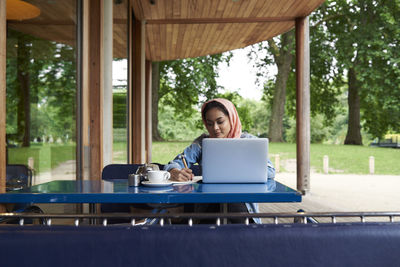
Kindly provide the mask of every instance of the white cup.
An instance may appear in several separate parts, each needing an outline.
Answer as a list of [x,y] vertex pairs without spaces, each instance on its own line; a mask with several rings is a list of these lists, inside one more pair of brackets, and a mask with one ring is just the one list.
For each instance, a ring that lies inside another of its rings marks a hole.
[[170,174],[168,171],[164,171],[152,170],[153,171],[148,171],[147,174],[149,182],[154,183],[161,183],[165,182],[170,178]]

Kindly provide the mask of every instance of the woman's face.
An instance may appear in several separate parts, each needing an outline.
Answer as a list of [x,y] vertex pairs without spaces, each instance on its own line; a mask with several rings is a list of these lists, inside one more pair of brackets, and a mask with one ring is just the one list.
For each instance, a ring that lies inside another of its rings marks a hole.
[[208,110],[205,116],[206,122],[206,127],[209,134],[211,138],[227,138],[228,135],[231,129],[229,118],[224,112],[217,108],[210,108],[212,109]]

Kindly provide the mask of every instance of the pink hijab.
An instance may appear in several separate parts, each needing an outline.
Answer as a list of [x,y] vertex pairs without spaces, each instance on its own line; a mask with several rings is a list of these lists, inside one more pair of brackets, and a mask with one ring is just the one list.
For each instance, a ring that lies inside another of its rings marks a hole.
[[[205,107],[208,103],[213,102],[217,102],[221,104],[225,107],[228,112],[231,129],[229,133],[228,134],[227,138],[240,138],[241,134],[241,123],[236,109],[233,103],[226,99],[219,98],[215,98],[204,103],[202,106],[201,110],[202,114]],[[206,122],[204,118],[203,121],[204,125],[206,125]]]

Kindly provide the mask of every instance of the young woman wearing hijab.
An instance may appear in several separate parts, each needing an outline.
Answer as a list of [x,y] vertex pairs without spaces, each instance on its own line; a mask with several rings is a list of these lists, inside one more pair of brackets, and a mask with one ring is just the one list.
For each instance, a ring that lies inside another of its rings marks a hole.
[[[185,149],[184,153],[187,164],[187,169],[180,154],[173,160],[166,165],[165,165],[164,169],[170,172],[172,180],[181,181],[185,181],[192,180],[194,176],[190,167],[196,163],[201,164],[202,152],[202,140],[205,138],[256,138],[256,137],[246,132],[242,132],[240,120],[236,109],[232,102],[228,100],[220,98],[216,98],[204,103],[201,110],[202,118],[204,124],[209,134],[203,134],[194,140],[192,144]],[[257,203],[233,203],[228,205],[228,212],[245,212],[256,213],[259,211]],[[197,212],[219,212],[219,204],[196,204],[194,211]],[[274,179],[275,175],[275,170],[269,159],[268,161],[268,179],[267,183],[270,189],[274,191],[275,185]],[[254,218],[255,223],[261,223],[260,218]]]

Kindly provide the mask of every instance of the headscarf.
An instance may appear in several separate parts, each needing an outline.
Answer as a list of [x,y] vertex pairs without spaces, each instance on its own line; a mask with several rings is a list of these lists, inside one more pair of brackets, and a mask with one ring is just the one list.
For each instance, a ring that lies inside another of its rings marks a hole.
[[[220,98],[216,98],[206,102],[202,105],[201,112],[203,115],[203,111],[206,105],[211,102],[217,102],[223,105],[228,112],[230,124],[231,128],[229,133],[228,134],[227,138],[240,138],[242,130],[240,119],[238,115],[237,111],[233,103],[230,101],[226,99]],[[205,119],[206,118],[202,118],[205,126],[207,125]]]

